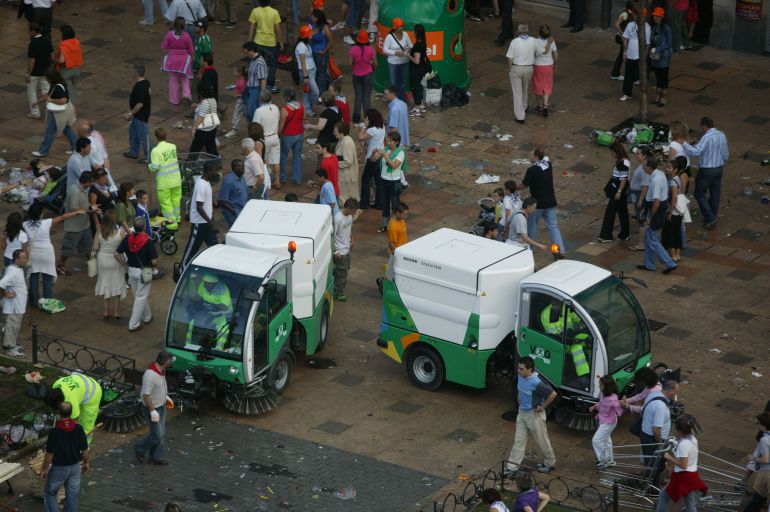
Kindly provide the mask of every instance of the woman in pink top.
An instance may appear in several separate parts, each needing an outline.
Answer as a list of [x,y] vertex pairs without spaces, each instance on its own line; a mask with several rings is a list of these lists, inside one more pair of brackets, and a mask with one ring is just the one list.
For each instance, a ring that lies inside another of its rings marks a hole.
[[363,29],[358,32],[356,39],[356,44],[349,49],[349,62],[352,68],[353,84],[355,97],[354,102],[353,123],[358,124],[361,122],[361,113],[369,110],[370,106],[370,101],[373,84],[374,69],[376,66],[376,61],[374,49],[370,46],[368,33]]
[[617,424],[618,418],[623,412],[622,407],[618,399],[617,392],[617,384],[612,376],[606,375],[600,379],[600,389],[602,395],[599,402],[590,408],[590,412],[596,412],[596,418],[599,423],[597,430],[592,440],[592,444],[597,457],[596,469],[603,469],[615,465],[613,454],[611,435]]
[[663,390],[656,372],[649,368],[645,367],[638,370],[635,375],[636,381],[640,382],[644,385],[644,389],[639,393],[628,398],[624,397],[621,401],[621,405],[629,410],[629,412],[640,414],[644,405],[632,405],[638,403],[643,404],[645,399],[650,392]]
[[169,102],[175,105],[180,103],[179,90],[180,84],[183,98],[189,105],[192,101],[189,80],[193,78],[192,69],[192,60],[195,52],[192,40],[185,30],[185,21],[183,17],[177,17],[174,22],[173,29],[166,34],[161,47],[166,53],[162,59],[161,70],[169,73]]

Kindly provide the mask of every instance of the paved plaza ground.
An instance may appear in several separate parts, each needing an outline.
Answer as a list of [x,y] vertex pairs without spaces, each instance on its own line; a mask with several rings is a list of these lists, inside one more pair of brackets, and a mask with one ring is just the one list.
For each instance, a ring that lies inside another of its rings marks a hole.
[[[767,58],[705,47],[675,55],[669,105],[651,108],[651,120],[666,123],[681,119],[696,131],[699,118],[709,114],[730,141],[730,161],[725,169],[719,225],[714,231],[703,231],[699,215],[688,228],[689,245],[677,270],[669,275],[636,271],[642,253],[628,251],[627,243],[596,244],[604,206],[603,187],[614,163],[608,150],[588,142],[591,130],[611,128],[638,112],[638,102],[619,103],[620,83],[608,78],[616,50],[611,33],[591,27],[576,35],[555,29],[560,57],[554,96],[555,113],[548,118],[529,116],[524,126],[514,124],[503,50],[492,45],[498,23],[467,24],[467,47],[473,82],[471,103],[465,108],[430,112],[422,119],[410,119],[410,134],[422,151],[408,154],[410,187],[402,199],[410,205],[409,232],[411,239],[444,225],[467,231],[479,211],[475,202],[498,186],[473,184],[482,172],[520,180],[527,166],[511,162],[526,157],[532,147],[543,146],[554,162],[561,225],[568,256],[644,279],[646,289],[628,280],[652,324],[654,360],[684,369],[681,399],[703,426],[700,449],[737,463],[754,447],[755,415],[765,406],[770,388],[768,297],[770,293],[770,205],[761,203],[769,168],[759,166],[768,156],[770,69]],[[514,427],[499,416],[511,406],[511,390],[496,382],[483,392],[450,384],[431,394],[409,385],[404,369],[378,351],[374,342],[379,328],[380,299],[375,282],[387,260],[386,239],[376,233],[379,211],[369,210],[356,221],[347,303],[336,303],[329,343],[322,356],[334,359],[337,367],[323,370],[298,366],[280,407],[263,417],[236,417],[213,405],[199,413],[177,413],[170,424],[169,468],[131,467],[130,444],[139,433],[121,436],[97,432],[95,470],[84,482],[84,510],[158,510],[164,499],[177,498],[194,510],[279,510],[285,500],[293,510],[392,510],[421,508],[426,496],[457,485],[459,475],[477,473],[498,465],[511,446]],[[190,145],[190,131],[169,128],[179,121],[189,122],[185,109],[167,104],[167,79],[158,69],[163,26],[140,30],[141,2],[69,1],[56,8],[55,23],[72,23],[85,48],[85,77],[80,84],[78,112],[106,136],[116,181],[131,181],[153,191],[153,180],[143,166],[120,156],[128,145],[126,120],[132,63],[146,64],[153,87],[152,126],[166,126],[182,152]],[[123,303],[123,322],[105,321],[83,262],[73,261],[75,275],[58,279],[54,295],[66,303],[68,311],[52,317],[29,311],[21,328],[28,354],[31,326],[132,357],[143,367],[162,346],[165,313],[174,285],[168,277],[153,283],[151,304],[156,320],[140,333],[127,333],[130,300]],[[24,166],[41,140],[44,123],[26,118],[25,74],[27,32],[11,8],[1,8],[4,46],[0,49],[0,156],[12,165]],[[548,424],[561,473],[594,480],[590,435]],[[220,91],[231,81],[231,68],[240,61],[245,23],[231,30],[213,24],[210,31],[220,75]],[[543,10],[524,3],[514,18],[535,28],[544,21],[557,28],[564,20],[559,11]],[[309,200],[316,194],[309,188],[287,186],[273,195],[276,200],[291,190]],[[614,436],[616,444],[633,444],[624,417]],[[55,143],[47,162],[66,163],[62,138]],[[330,493],[351,485],[357,492],[356,500],[342,501]],[[305,177],[310,178],[315,158],[306,144]],[[235,142],[222,151],[227,163],[241,153]],[[42,510],[42,505],[24,500],[16,504],[22,512]],[[289,73],[279,70],[279,87],[290,85]],[[161,256],[161,267],[169,272],[175,259]],[[17,207],[1,204],[0,219]],[[538,267],[550,263],[547,255],[537,254]],[[338,61],[345,63],[343,43],[338,42]],[[183,226],[179,242],[185,244],[189,227]],[[23,478],[16,477],[18,490],[26,492]],[[511,140],[499,141],[496,134],[511,134]],[[343,80],[349,98],[353,89],[347,79]],[[247,12],[247,1],[240,6],[242,20]],[[385,103],[379,98],[374,105],[384,111]],[[61,229],[53,238],[58,251]],[[206,428],[194,431],[192,421]]]

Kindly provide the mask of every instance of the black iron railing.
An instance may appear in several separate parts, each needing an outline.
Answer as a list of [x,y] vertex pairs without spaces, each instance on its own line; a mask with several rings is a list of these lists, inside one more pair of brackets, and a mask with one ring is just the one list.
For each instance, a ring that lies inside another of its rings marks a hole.
[[57,336],[40,332],[36,326],[32,328],[32,353],[33,363],[40,363],[70,372],[80,371],[93,377],[103,383],[109,384],[117,390],[123,392],[133,389],[134,385],[126,375],[136,373],[136,361],[132,358],[89,346]]

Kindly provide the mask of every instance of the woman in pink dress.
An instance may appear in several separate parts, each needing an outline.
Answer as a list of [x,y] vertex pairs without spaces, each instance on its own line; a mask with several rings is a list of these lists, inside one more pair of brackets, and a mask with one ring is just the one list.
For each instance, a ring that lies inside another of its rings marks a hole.
[[553,83],[554,73],[558,58],[557,48],[549,27],[545,24],[540,26],[539,31],[539,37],[536,41],[536,45],[537,49],[533,67],[532,84],[533,92],[536,98],[537,104],[536,111],[545,117],[549,116],[550,103],[550,99],[553,89]]
[[166,34],[161,47],[166,53],[162,61],[161,70],[169,73],[169,102],[175,105],[180,104],[179,90],[181,84],[182,96],[188,105],[192,102],[189,80],[193,78],[192,69],[192,62],[195,50],[192,40],[185,30],[185,21],[183,17],[177,17],[174,22],[173,29]]

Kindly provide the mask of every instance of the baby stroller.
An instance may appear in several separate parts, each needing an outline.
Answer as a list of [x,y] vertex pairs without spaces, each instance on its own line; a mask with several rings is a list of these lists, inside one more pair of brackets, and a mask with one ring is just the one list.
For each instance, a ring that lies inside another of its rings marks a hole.
[[470,228],[469,233],[479,236],[486,236],[491,232],[497,228],[497,223],[495,219],[495,215],[496,199],[489,197],[485,197],[478,200],[477,202],[480,208],[477,222]]
[[172,230],[167,228],[165,222],[161,221],[156,217],[153,217],[151,224],[152,238],[153,242],[159,242],[160,248],[163,253],[169,256],[174,255],[178,249],[178,243],[174,240],[178,230]]

